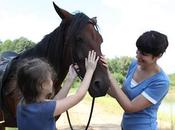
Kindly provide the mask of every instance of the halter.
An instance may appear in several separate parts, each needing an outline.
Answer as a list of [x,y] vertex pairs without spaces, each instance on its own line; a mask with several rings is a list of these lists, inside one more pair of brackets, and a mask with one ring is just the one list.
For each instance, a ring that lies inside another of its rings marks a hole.
[[[74,69],[75,70],[77,74],[81,81],[82,79],[83,81],[83,78],[80,72],[79,68],[75,68],[75,64],[76,65],[78,64],[76,63],[83,62],[81,61],[85,59],[79,59],[79,60],[75,62],[74,58],[72,56],[72,61]],[[93,111],[95,101],[95,97],[93,97],[92,100],[91,108],[89,116],[88,122],[85,129],[86,130],[88,129],[91,119]],[[98,31],[97,20],[96,22],[96,17],[95,17],[91,19],[89,19],[88,23],[92,24],[94,27],[96,31]],[[72,125],[71,122],[70,117],[67,109],[66,113],[69,125],[71,129],[72,130],[74,130]]]
[[74,67],[79,64],[76,63],[78,62],[74,63],[73,62],[73,67],[77,74],[77,76],[81,79],[79,80],[83,80],[83,78],[80,72],[79,68]]

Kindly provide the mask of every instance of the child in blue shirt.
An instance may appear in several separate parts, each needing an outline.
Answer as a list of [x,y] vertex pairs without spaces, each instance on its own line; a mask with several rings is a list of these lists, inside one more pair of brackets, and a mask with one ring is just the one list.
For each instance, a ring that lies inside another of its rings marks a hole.
[[[109,94],[117,100],[120,105],[124,110],[123,118],[121,124],[122,130],[158,130],[157,123],[157,112],[160,105],[163,99],[167,93],[169,88],[169,80],[167,76],[160,66],[157,63],[158,59],[162,57],[163,54],[168,46],[167,36],[163,34],[156,31],[149,31],[144,33],[140,36],[136,42],[137,49],[136,56],[137,60],[133,60],[129,67],[128,72],[124,81],[122,89],[119,88],[115,80],[112,76],[108,70],[108,73],[110,78],[111,84],[109,90]],[[103,56],[101,59],[107,68],[107,63]]]
[[85,95],[88,89],[94,72],[98,61],[99,57],[96,57],[96,52],[92,51],[90,51],[88,56],[89,57],[85,59],[85,63],[86,71],[83,81],[81,83],[79,88],[75,94],[70,96],[66,97],[74,80],[77,75],[72,65],[70,66],[69,71],[66,77],[66,79],[62,88],[55,96],[53,100],[47,98],[53,93],[53,71],[49,64],[37,58],[30,60],[25,61],[18,71],[17,76],[17,82],[20,90],[24,97],[17,106],[17,127],[21,130],[56,130],[55,119],[55,117],[60,115],[61,114],[81,101]]

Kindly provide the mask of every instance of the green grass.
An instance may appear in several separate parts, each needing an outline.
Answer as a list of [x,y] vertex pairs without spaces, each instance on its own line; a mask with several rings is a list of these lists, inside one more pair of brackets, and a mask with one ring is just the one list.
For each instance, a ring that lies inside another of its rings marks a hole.
[[6,128],[6,130],[19,130],[16,128]]

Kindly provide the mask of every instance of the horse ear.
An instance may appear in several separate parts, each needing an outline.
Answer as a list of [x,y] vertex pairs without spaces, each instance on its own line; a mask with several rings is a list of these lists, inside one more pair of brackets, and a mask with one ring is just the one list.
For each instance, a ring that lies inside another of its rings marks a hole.
[[63,9],[59,8],[53,1],[53,3],[55,10],[57,13],[61,18],[62,19],[73,17],[71,16],[73,15]]

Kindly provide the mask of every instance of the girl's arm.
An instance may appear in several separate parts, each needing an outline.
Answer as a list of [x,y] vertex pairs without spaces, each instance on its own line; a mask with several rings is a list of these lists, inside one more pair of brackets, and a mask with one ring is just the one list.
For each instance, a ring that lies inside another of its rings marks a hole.
[[66,97],[70,89],[73,82],[77,75],[74,69],[73,65],[70,65],[68,74],[67,75],[63,85],[60,91],[55,95],[54,100],[58,100],[62,99]]
[[88,89],[94,72],[96,67],[96,65],[98,61],[99,57],[96,58],[96,53],[94,51],[90,51],[88,57],[88,59],[85,59],[86,72],[83,80],[81,84],[80,85],[80,86],[75,95],[71,95],[63,99],[59,100],[56,101],[56,107],[54,112],[54,116],[55,116],[59,115],[75,105],[81,101],[84,97]]

